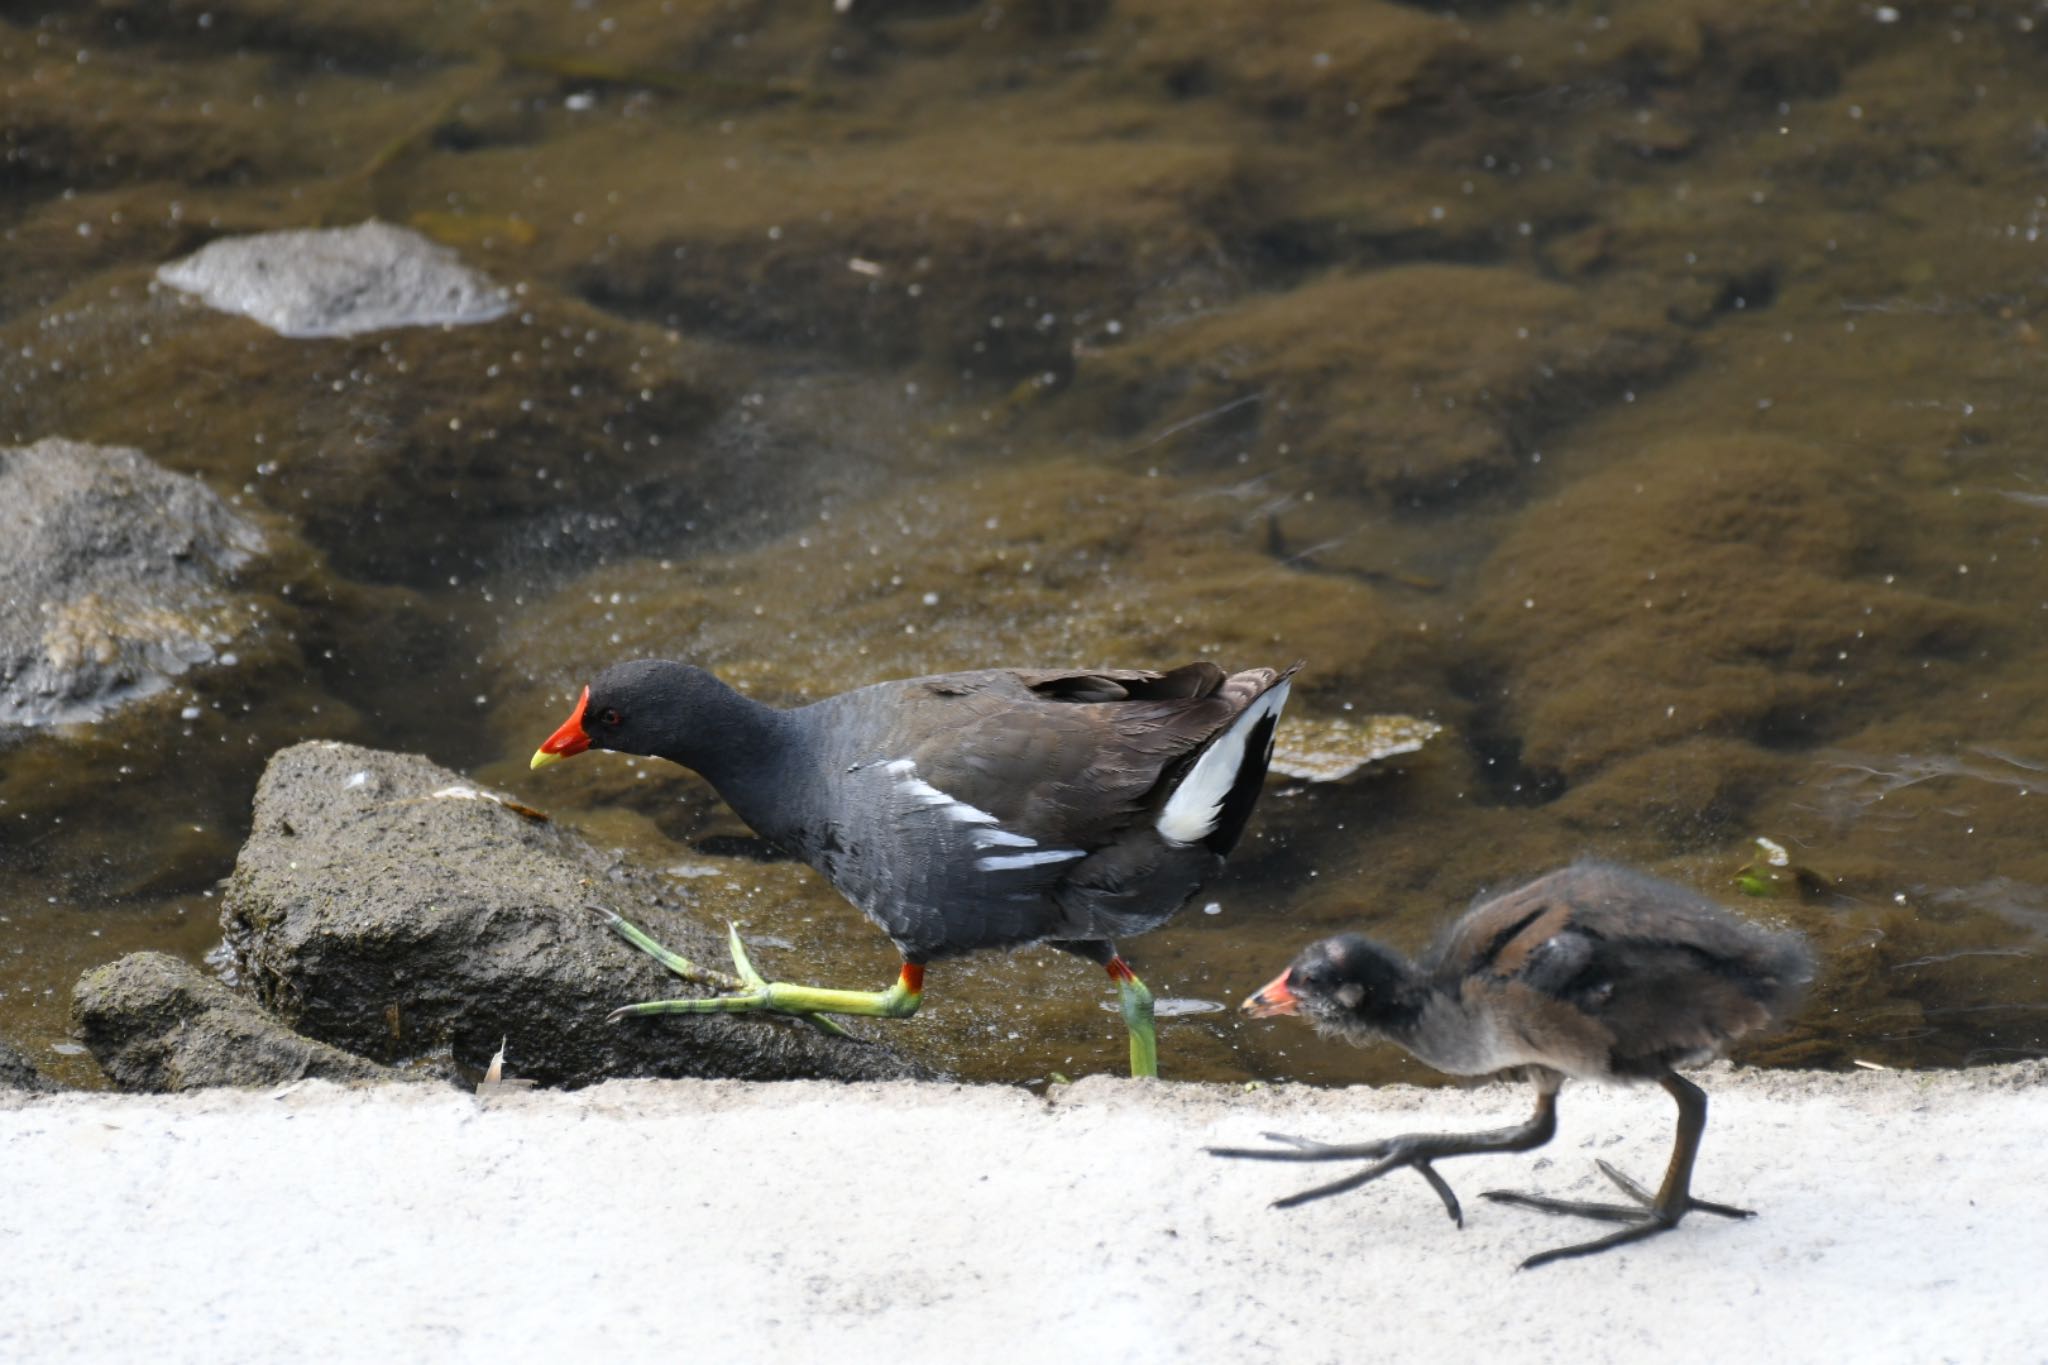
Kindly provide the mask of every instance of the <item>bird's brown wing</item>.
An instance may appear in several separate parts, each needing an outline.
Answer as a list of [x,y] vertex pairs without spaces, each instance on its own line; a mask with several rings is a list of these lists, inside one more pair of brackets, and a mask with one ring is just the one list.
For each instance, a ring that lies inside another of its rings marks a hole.
[[1214,664],[1200,663],[1163,673],[1134,670],[1069,671],[1005,670],[943,680],[931,698],[946,711],[942,723],[928,708],[922,735],[902,756],[916,761],[919,777],[956,799],[995,815],[1003,827],[1051,846],[1097,847],[1152,808],[1156,791],[1280,675],[1265,668],[1228,676]]
[[1607,1049],[1606,1068],[1620,1075],[1655,1076],[1667,1067],[1714,1056],[1735,1038],[1763,1029],[1790,1010],[1812,973],[1812,959],[1799,936],[1765,929],[1675,883],[1607,864],[1582,863],[1479,904],[1454,926],[1435,965],[1438,972],[1463,978],[1463,990],[1517,997],[1516,1009],[1504,1013],[1545,1034],[1549,1046],[1568,1036],[1579,1055],[1598,1045]]

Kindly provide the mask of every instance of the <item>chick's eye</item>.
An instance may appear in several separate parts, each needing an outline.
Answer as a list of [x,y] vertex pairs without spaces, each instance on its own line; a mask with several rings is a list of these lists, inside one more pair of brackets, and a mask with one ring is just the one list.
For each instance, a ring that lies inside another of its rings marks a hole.
[[599,723],[609,728],[614,728],[621,724],[622,718],[619,712],[615,709],[607,708],[600,712],[597,718]]

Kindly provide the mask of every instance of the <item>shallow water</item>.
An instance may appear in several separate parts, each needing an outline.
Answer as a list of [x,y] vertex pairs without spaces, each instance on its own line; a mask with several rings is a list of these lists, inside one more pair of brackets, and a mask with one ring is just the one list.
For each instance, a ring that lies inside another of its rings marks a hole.
[[[995,663],[1282,663],[1304,656],[1300,713],[1411,712],[1448,727],[1427,749],[1339,785],[1274,784],[1229,870],[1170,926],[1125,948],[1162,997],[1231,1005],[1318,933],[1360,925],[1412,949],[1471,895],[1589,852],[1650,866],[1809,932],[1827,964],[1812,1004],[1757,1060],[1945,1065],[2047,1052],[2048,454],[2043,448],[2043,37],[2027,3],[1909,14],[1848,3],[1218,6],[1186,0],[823,4],[227,4],[0,10],[7,155],[0,176],[0,439],[123,442],[208,483],[291,541],[272,648],[94,726],[38,733],[0,747],[0,1035],[61,1079],[90,1082],[90,1060],[66,1051],[68,989],[80,970],[137,947],[202,957],[265,755],[309,735],[424,751],[651,860],[741,877],[760,850],[692,777],[606,756],[533,775],[523,765],[589,672],[622,653],[681,654],[779,702],[904,673]],[[513,315],[478,327],[291,343],[150,286],[153,268],[223,233],[361,220],[411,223],[521,292]],[[1107,983],[1069,958],[1035,951],[935,970],[909,1045],[964,1076],[1021,1079],[1121,1064]],[[1162,1022],[1166,1069],[1183,1077],[1420,1078],[1420,1067],[1216,1009]],[[815,883],[799,904],[749,907],[744,927],[791,978],[882,985],[890,946]]]

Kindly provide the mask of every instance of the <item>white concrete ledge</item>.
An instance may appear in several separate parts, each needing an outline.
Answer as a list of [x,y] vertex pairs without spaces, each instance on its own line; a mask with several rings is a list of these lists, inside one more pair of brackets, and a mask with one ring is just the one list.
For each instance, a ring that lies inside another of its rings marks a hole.
[[1414,1173],[1288,1213],[1267,1201],[1341,1169],[1220,1161],[1198,1149],[1276,1128],[1334,1140],[1501,1124],[1527,1112],[1523,1089],[1253,1090],[1090,1079],[1045,1101],[1018,1090],[957,1086],[635,1082],[487,1100],[419,1087],[203,1093],[179,1097],[0,1096],[0,1359],[177,1361],[658,1360],[988,1361],[1357,1362],[1371,1359],[1596,1362],[2037,1360],[2048,1347],[2048,1063],[1959,1073],[1703,1073],[1712,1104],[1695,1193],[1760,1210],[1743,1224],[1697,1214],[1675,1233],[1607,1255],[1518,1273],[1519,1258],[1600,1229],[1489,1204],[1479,1191],[1501,1186],[1604,1198],[1596,1155],[1654,1184],[1670,1148],[1671,1105],[1659,1091],[1566,1087],[1558,1140],[1533,1156],[1456,1159],[1440,1167],[1467,1206],[1461,1232]]

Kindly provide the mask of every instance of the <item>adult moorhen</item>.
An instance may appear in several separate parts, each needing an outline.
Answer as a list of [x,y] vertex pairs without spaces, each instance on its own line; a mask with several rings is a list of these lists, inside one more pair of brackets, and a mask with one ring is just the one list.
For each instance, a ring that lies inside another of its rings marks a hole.
[[1282,1208],[1352,1189],[1406,1165],[1424,1176],[1462,1227],[1458,1200],[1430,1163],[1444,1156],[1533,1150],[1554,1136],[1557,1092],[1566,1078],[1660,1084],[1678,1104],[1677,1138],[1662,1184],[1654,1196],[1603,1161],[1599,1167],[1634,1203],[1578,1203],[1508,1191],[1485,1192],[1495,1202],[1624,1224],[1606,1237],[1539,1253],[1521,1263],[1524,1269],[1633,1242],[1670,1230],[1691,1210],[1748,1218],[1751,1212],[1694,1199],[1688,1189],[1707,1113],[1705,1093],[1673,1069],[1703,1062],[1790,1012],[1814,973],[1813,957],[1797,933],[1762,929],[1677,884],[1616,866],[1583,861],[1476,904],[1455,922],[1419,966],[1359,935],[1344,935],[1310,945],[1282,974],[1243,1003],[1251,1015],[1300,1014],[1321,1031],[1361,1044],[1386,1038],[1447,1074],[1478,1075],[1518,1069],[1536,1084],[1536,1112],[1520,1126],[1469,1134],[1413,1134],[1338,1147],[1273,1133],[1278,1149],[1211,1149],[1215,1155],[1281,1161],[1371,1160],[1358,1174],[1277,1201]]
[[1152,998],[1112,942],[1160,926],[1216,871],[1241,834],[1261,788],[1294,667],[1227,673],[1208,661],[1163,671],[991,669],[878,683],[787,711],[750,701],[702,668],[655,659],[613,665],[585,688],[572,715],[533,755],[534,768],[594,748],[661,757],[698,771],[757,833],[811,864],[894,940],[904,959],[898,981],[884,992],[829,990],[763,980],[749,964],[735,929],[729,939],[739,978],[704,971],[614,914],[607,920],[618,933],[686,979],[722,985],[728,994],[627,1005],[617,1015],[770,1010],[828,1026],[822,1014],[907,1017],[919,1007],[926,964],[981,949],[1045,942],[1103,965],[1118,986],[1134,1075],[1157,1075]]

